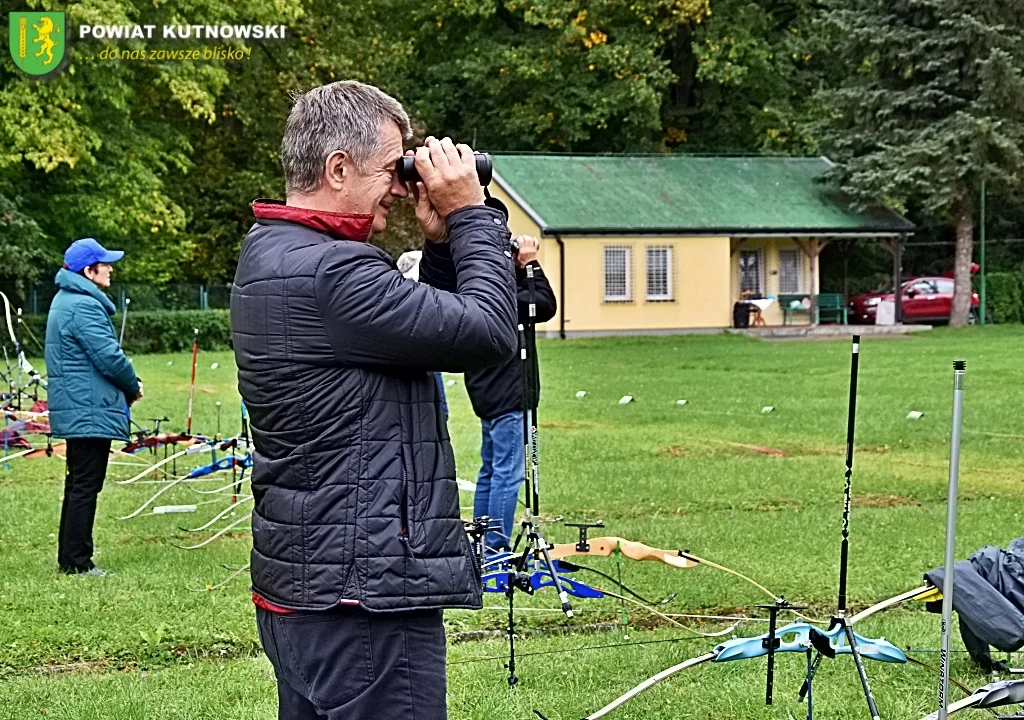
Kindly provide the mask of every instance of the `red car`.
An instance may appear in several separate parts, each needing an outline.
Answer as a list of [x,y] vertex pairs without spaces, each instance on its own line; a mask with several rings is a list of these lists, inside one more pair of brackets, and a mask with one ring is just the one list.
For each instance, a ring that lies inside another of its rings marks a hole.
[[[903,283],[902,304],[905,323],[947,323],[950,317],[954,287],[953,279],[945,277],[921,277],[908,280]],[[882,301],[894,301],[894,293],[886,288],[882,290],[853,297],[849,302],[850,322],[854,324],[875,324],[877,306]],[[974,323],[977,319],[980,302],[978,293],[972,292],[969,322]]]

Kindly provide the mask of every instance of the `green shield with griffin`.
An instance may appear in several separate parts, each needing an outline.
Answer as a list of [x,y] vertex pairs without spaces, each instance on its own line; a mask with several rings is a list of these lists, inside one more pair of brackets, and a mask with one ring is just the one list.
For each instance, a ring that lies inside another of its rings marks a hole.
[[67,44],[65,12],[11,12],[9,16],[9,42],[11,54],[17,66],[26,73],[37,76],[46,75],[58,69],[65,54]]

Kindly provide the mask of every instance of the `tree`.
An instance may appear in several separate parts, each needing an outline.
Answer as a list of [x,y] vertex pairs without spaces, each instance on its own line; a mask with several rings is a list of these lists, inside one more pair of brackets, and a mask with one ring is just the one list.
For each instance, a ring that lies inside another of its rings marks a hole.
[[974,227],[975,197],[982,178],[995,193],[1018,189],[1024,170],[1024,8],[1017,0],[981,0],[967,4],[948,0],[896,0],[882,4],[873,0],[830,0],[820,38],[844,69],[844,81],[815,95],[827,112],[813,130],[840,164],[834,176],[861,207],[880,199],[900,211],[913,202],[926,214],[953,223],[956,229],[955,286],[951,325],[966,324],[970,311],[970,272]]
[[672,49],[671,65],[677,78],[665,99],[663,118],[667,135],[676,135],[680,147],[710,152],[749,152],[760,151],[805,153],[813,149],[814,141],[801,127],[809,111],[809,102],[827,68],[821,65],[818,55],[809,48],[809,32],[817,12],[814,0],[714,0],[708,17],[695,26],[692,43]]
[[[126,249],[128,255],[118,268],[120,279],[164,282],[181,277],[197,253],[187,227],[195,190],[189,174],[195,166],[195,138],[218,119],[217,104],[231,79],[226,62],[146,62],[99,59],[105,44],[85,41],[75,44],[68,67],[59,75],[40,83],[5,64],[0,67],[0,196],[19,198],[18,206],[38,227],[37,245],[45,257],[57,257],[73,239],[93,235],[109,246]],[[140,24],[284,22],[301,12],[301,0],[184,0],[171,4],[131,0],[84,0],[68,7],[71,37],[77,24]],[[157,47],[159,43],[130,42],[110,44],[121,50]],[[52,0],[30,0],[30,9],[51,9],[58,4]],[[0,274],[9,275],[13,270],[0,264]],[[28,277],[19,269],[16,279]]]
[[689,37],[692,25],[707,13],[707,0],[469,0],[457,3],[406,3],[406,13],[395,17],[415,46],[397,91],[408,100],[413,113],[430,133],[443,132],[486,149],[588,152],[665,151],[660,114],[662,98],[674,77],[664,51],[680,37]]
[[35,221],[24,212],[20,205],[18,198],[10,198],[0,195],[0,268],[4,268],[4,275],[14,280],[18,294],[24,296],[27,283],[38,281],[43,275],[44,263],[48,263],[51,268],[58,266],[56,253],[48,253],[44,234]]

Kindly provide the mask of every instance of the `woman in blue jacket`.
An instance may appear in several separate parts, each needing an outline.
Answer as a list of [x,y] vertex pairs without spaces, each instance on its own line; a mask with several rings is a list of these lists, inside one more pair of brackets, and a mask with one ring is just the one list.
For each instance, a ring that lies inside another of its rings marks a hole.
[[92,562],[93,548],[92,533],[98,496],[104,482],[112,440],[129,440],[127,406],[142,397],[142,385],[120,346],[111,319],[116,307],[103,291],[109,287],[113,263],[123,258],[123,251],[108,251],[92,238],[76,240],[64,254],[64,267],[56,275],[55,282],[59,289],[52,303],[47,321],[46,344],[49,414],[53,435],[67,440],[65,489],[58,536],[58,563],[61,571],[70,574],[84,573],[106,575]]

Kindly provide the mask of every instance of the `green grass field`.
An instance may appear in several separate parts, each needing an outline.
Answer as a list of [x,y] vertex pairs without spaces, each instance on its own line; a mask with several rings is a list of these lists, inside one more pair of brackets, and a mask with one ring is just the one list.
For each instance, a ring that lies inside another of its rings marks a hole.
[[[607,533],[665,548],[683,548],[752,577],[826,622],[837,591],[850,342],[764,342],[732,335],[541,342],[544,390],[540,416],[542,508],[548,540],[568,543],[576,533],[561,522],[604,520]],[[110,578],[66,577],[56,572],[56,534],[64,465],[56,458],[0,465],[0,556],[4,564],[0,600],[0,718],[176,718],[228,720],[275,717],[276,699],[270,666],[259,650],[245,576],[214,592],[197,592],[248,561],[246,524],[199,551],[182,551],[170,545],[209,537],[179,530],[202,524],[226,505],[211,503],[188,515],[149,515],[118,521],[160,487],[154,484],[114,485],[140,468],[114,465],[99,504],[96,563],[115,573]],[[1024,388],[1017,384],[1024,333],[1020,327],[936,330],[916,338],[866,340],[862,348],[851,544],[850,601],[858,609],[920,584],[922,573],[942,562],[953,358],[968,359],[958,550],[961,557],[984,545],[1004,545],[1021,533],[1024,508]],[[449,611],[449,708],[451,718],[530,718],[539,707],[551,720],[581,718],[661,669],[711,649],[720,640],[698,637],[630,607],[628,632],[617,626],[622,608],[612,600],[575,600],[579,616],[570,622],[556,611],[556,597],[548,590],[520,602],[519,687],[511,694],[506,686],[503,596],[488,595],[484,612]],[[764,659],[695,668],[663,683],[610,716],[616,718],[755,720],[806,718],[806,708],[795,701],[806,661],[796,654],[778,657],[774,706],[764,706]],[[681,571],[661,564],[607,560],[587,560],[650,598],[678,595],[661,611],[681,615],[730,614],[764,617],[752,606],[769,598],[735,577],[706,566]],[[915,720],[935,707],[937,676],[921,668],[868,663],[873,689],[886,720]],[[139,422],[167,414],[183,430],[188,396],[189,355],[135,357],[148,396],[132,409]],[[231,353],[201,353],[196,397],[196,430],[212,434],[216,429],[216,402],[222,402],[222,433],[237,431],[238,399]],[[919,650],[939,647],[939,619],[915,604],[871,617],[857,632]],[[824,665],[815,684],[815,715],[820,719],[867,717],[851,661],[844,657]],[[480,433],[459,376],[450,376],[451,427],[461,478],[475,478]],[[953,675],[973,687],[988,681],[963,655],[954,657]],[[160,503],[190,504],[209,498],[176,487]],[[732,623],[680,617],[699,632],[718,632]],[[752,620],[735,628],[740,636],[764,633],[765,625]],[[782,457],[747,449],[745,444],[782,450]],[[936,664],[938,655],[922,652],[914,657]],[[463,492],[464,515],[468,517],[472,496]],[[925,412],[921,420],[905,419],[911,409]]]

